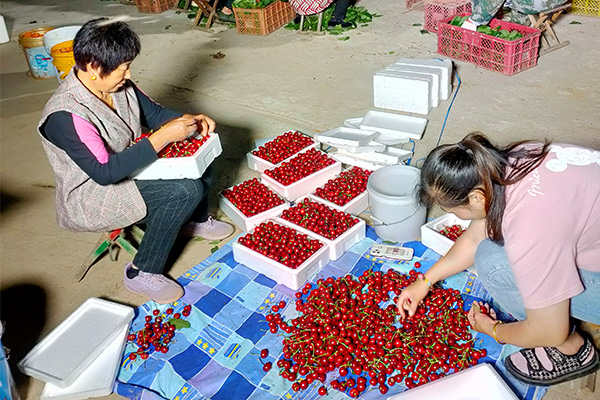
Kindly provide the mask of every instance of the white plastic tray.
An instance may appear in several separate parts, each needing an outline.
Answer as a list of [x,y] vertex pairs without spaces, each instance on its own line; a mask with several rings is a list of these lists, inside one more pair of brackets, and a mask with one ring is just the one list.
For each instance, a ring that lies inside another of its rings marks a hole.
[[516,396],[495,370],[488,364],[478,364],[478,365],[431,382],[419,387],[414,388],[394,396],[388,397],[388,400],[430,400],[434,399],[453,400],[518,400]]
[[329,250],[329,258],[332,260],[336,260],[339,258],[349,249],[355,244],[365,238],[366,232],[366,225],[364,220],[360,219],[358,223],[353,226],[334,240],[331,240],[319,235],[318,234],[277,216],[276,221],[281,224],[292,228],[302,233],[313,236],[317,238],[326,245]]
[[[267,219],[280,215],[290,204],[284,200],[284,203],[255,215],[250,217],[245,216],[238,208],[220,193],[219,194],[219,208],[239,227],[244,231],[248,231]],[[258,198],[257,201],[261,201]]]
[[374,130],[380,132],[380,136],[375,140],[381,143],[390,144],[407,142],[409,138],[419,140],[422,138],[428,120],[425,118],[409,116],[404,115],[370,110],[365,116],[360,125],[362,129]]
[[212,133],[207,141],[191,156],[186,157],[164,158],[159,158],[147,166],[134,172],[131,176],[133,179],[140,180],[171,179],[199,179],[208,167],[221,153],[222,149],[219,137],[217,133]]
[[430,248],[437,253],[443,256],[448,252],[455,242],[441,234],[440,231],[446,227],[451,225],[458,224],[466,228],[468,227],[471,221],[469,220],[463,220],[451,213],[447,213],[425,224],[421,228],[421,236],[422,244]]
[[368,199],[368,194],[366,190],[341,207],[340,206],[320,197],[315,195],[314,193],[309,196],[310,199],[319,202],[337,210],[345,212],[354,215],[358,215],[368,208],[369,204]]
[[77,378],[82,373],[122,331],[123,327],[128,326],[134,315],[133,308],[97,298],[91,298],[86,301],[52,331],[25,356],[18,364],[19,369],[24,373],[40,380],[51,383],[63,388],[72,384]]
[[287,186],[266,175],[263,170],[261,174],[261,181],[289,201],[293,201],[301,197],[306,196],[320,186],[324,184],[342,171],[342,165],[340,162],[336,162],[328,166]]
[[[310,277],[326,265],[329,261],[329,250],[327,246],[323,246],[296,269],[292,269],[282,264],[252,250],[236,241],[232,245],[234,260],[274,280],[279,283],[287,286],[293,290],[298,290],[307,282]],[[309,235],[311,238],[316,239],[317,235]]]
[[[292,158],[301,153],[309,150],[313,148],[318,148],[319,144],[318,142],[314,142],[314,143],[289,156],[289,157],[276,164],[270,162],[252,154],[252,151],[247,153],[247,162],[249,168],[258,172],[261,172],[267,169],[269,169],[281,164],[282,163],[288,161]],[[258,147],[253,150],[258,150]]]
[[365,146],[378,137],[376,132],[367,130],[344,127],[338,127],[323,133],[315,135],[315,140],[324,143],[332,145],[359,146]]
[[127,324],[118,335],[86,369],[81,374],[71,385],[65,388],[61,388],[51,383],[46,383],[42,392],[40,400],[79,400],[94,397],[106,396],[113,392],[114,383],[118,372],[129,328],[129,324]]

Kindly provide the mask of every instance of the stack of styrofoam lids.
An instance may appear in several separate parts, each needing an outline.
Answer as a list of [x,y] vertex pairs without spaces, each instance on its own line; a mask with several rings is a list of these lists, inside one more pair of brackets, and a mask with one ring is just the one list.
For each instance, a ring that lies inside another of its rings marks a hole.
[[134,312],[131,307],[96,298],[91,298],[87,300],[31,350],[18,364],[19,369],[25,374],[46,382],[41,398],[47,400],[76,400],[107,395],[112,392],[128,331]]
[[429,59],[423,60],[399,59],[397,62],[376,73],[373,80],[374,88],[374,106],[376,107],[412,113],[428,114],[432,107],[437,107],[441,100],[446,100],[451,92],[452,62],[448,60]]

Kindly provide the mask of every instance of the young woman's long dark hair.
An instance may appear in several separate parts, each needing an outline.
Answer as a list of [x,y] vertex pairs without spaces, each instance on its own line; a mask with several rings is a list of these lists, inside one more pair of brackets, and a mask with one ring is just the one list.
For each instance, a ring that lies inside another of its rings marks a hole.
[[469,134],[457,144],[442,145],[432,150],[427,157],[421,170],[421,186],[419,194],[421,203],[428,208],[435,204],[445,208],[451,208],[467,205],[469,201],[469,195],[474,189],[482,190],[486,200],[485,209],[487,216],[487,232],[490,239],[503,244],[503,236],[501,228],[505,205],[504,188],[508,185],[516,183],[538,166],[548,153],[550,142],[521,141],[513,143],[502,149],[495,147],[482,133],[477,132]]

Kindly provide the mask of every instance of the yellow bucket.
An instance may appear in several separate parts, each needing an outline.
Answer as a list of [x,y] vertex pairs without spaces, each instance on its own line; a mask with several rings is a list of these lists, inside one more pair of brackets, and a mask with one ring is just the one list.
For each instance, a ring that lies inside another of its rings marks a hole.
[[24,52],[29,68],[31,74],[34,78],[41,79],[51,78],[51,77],[55,76],[55,72],[50,63],[51,58],[44,48],[44,44],[43,37],[45,33],[53,29],[53,27],[44,27],[22,32],[19,36],[19,44]]
[[51,48],[51,56],[53,60],[52,63],[56,68],[58,75],[62,81],[64,80],[72,68],[75,64],[74,56],[73,51],[73,39],[68,41],[62,42],[55,45]]

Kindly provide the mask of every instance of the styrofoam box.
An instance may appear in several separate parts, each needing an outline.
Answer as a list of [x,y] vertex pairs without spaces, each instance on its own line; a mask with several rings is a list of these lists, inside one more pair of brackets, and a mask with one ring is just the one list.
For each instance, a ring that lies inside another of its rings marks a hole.
[[336,160],[344,164],[344,165],[355,166],[374,171],[379,169],[385,166],[384,164],[380,164],[359,159],[355,157],[355,154],[350,155],[342,154],[338,152],[334,152],[329,155]]
[[313,193],[309,195],[310,199],[324,204],[332,208],[354,215],[358,215],[368,208],[369,204],[368,199],[368,194],[366,190],[345,204],[346,205],[341,206],[331,202],[321,197],[317,196]]
[[366,232],[366,224],[364,220],[360,219],[358,220],[360,221],[334,240],[328,239],[318,234],[284,219],[278,216],[275,220],[280,224],[287,226],[307,235],[311,235],[324,243],[329,250],[329,258],[334,261],[338,259],[349,249],[355,244],[365,238]]
[[381,135],[375,140],[383,144],[388,140],[396,143],[400,138],[407,138],[402,143],[407,141],[411,138],[417,140],[422,138],[428,120],[425,118],[409,116],[398,114],[369,110],[359,125],[364,129],[376,130]]
[[280,215],[290,204],[284,200],[284,203],[250,217],[245,216],[235,205],[220,193],[219,194],[219,208],[239,227],[244,231],[249,231],[262,222],[267,219]]
[[299,198],[307,195],[334,177],[341,172],[342,165],[338,160],[336,162],[322,169],[287,186],[266,175],[263,170],[261,174],[261,181],[273,190],[289,201],[293,201]]
[[374,106],[380,108],[390,109],[398,111],[419,113],[420,114],[428,114],[431,109],[431,105],[430,92],[432,84],[432,78],[426,76],[407,73],[401,73],[394,71],[384,71],[377,72],[374,76]]
[[451,213],[447,213],[421,226],[421,236],[422,244],[430,248],[437,253],[443,256],[448,252],[455,242],[441,234],[440,231],[449,226],[456,224],[460,225],[466,229],[469,225],[471,220],[463,220]]
[[[258,172],[262,172],[267,169],[273,168],[278,165],[289,160],[299,154],[309,150],[313,148],[318,148],[319,144],[318,142],[314,142],[314,143],[308,146],[293,154],[279,163],[275,164],[256,156],[252,154],[252,151],[247,153],[247,162],[250,169]],[[258,147],[253,150],[253,151],[258,150]]]
[[113,392],[114,384],[118,371],[129,328],[129,324],[123,327],[119,334],[85,370],[80,375],[71,385],[65,388],[61,388],[51,383],[46,383],[40,397],[41,400],[79,400],[94,397],[106,396]]
[[399,65],[414,65],[431,68],[439,69],[441,72],[440,92],[441,100],[447,100],[452,92],[452,77],[453,65],[451,60],[433,59],[412,59],[400,58],[395,63]]
[[59,387],[64,388],[72,384],[77,378],[121,332],[124,326],[128,326],[134,315],[133,308],[97,298],[91,298],[86,301],[52,331],[25,356],[18,364],[19,369],[24,373],[40,380],[54,384]]
[[430,92],[430,98],[432,107],[439,107],[441,95],[440,91],[441,71],[437,70],[431,70],[423,67],[417,66],[406,66],[393,64],[385,68],[386,70],[402,72],[409,72],[415,74],[426,75],[431,76],[433,80],[432,85]]
[[[236,241],[232,245],[234,260],[268,277],[281,284],[285,285],[291,289],[296,290],[300,289],[308,280],[312,275],[316,273],[329,262],[329,249],[325,245],[310,257],[301,265],[297,269],[292,269],[280,263],[254,251]],[[312,239],[316,239],[316,235],[309,235]]]
[[315,135],[315,140],[324,143],[332,145],[359,146],[365,146],[375,139],[378,135],[376,132],[359,129],[344,127],[338,127],[331,130]]
[[339,150],[343,150],[351,153],[367,153],[372,152],[385,151],[387,145],[373,141],[363,146],[352,146],[338,145],[334,146]]
[[199,179],[208,167],[221,153],[222,149],[218,133],[212,133],[209,138],[192,156],[168,158],[159,158],[147,166],[134,172],[131,176],[133,179],[140,180],[169,179]]
[[403,149],[388,147],[385,151],[381,152],[361,153],[354,154],[350,153],[340,150],[334,154],[341,155],[354,158],[360,160],[375,163],[382,165],[395,165],[399,163],[412,157],[413,152]]
[[516,396],[491,365],[484,363],[444,377],[421,386],[390,397],[386,400],[429,400],[433,399],[456,400],[518,400]]

